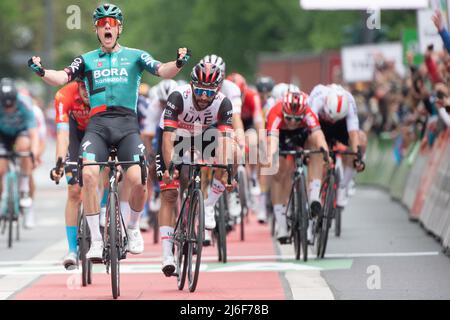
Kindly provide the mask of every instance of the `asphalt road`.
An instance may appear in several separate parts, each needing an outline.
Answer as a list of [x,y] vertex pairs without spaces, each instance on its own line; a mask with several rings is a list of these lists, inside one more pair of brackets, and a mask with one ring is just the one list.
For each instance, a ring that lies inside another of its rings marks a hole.
[[[280,246],[271,240],[268,226],[261,226],[252,218],[248,226],[249,238],[241,244],[236,234],[229,234],[229,264],[217,264],[216,248],[205,249],[203,269],[198,291],[193,294],[179,292],[172,280],[164,278],[160,271],[160,246],[151,244],[150,235],[146,235],[146,251],[142,257],[132,255],[123,268],[122,289],[123,298],[136,299],[397,299],[450,299],[450,258],[442,254],[440,245],[416,223],[410,222],[404,208],[390,199],[385,192],[377,189],[360,187],[344,213],[342,235],[337,240],[331,231],[326,258],[322,260],[312,259],[306,263],[293,260],[293,251],[290,245]],[[44,160],[44,165],[36,171],[37,191],[35,205],[37,227],[32,230],[23,230],[20,242],[14,243],[13,249],[6,249],[6,235],[0,235],[0,299],[110,299],[109,281],[101,265],[95,269],[95,284],[89,289],[79,288],[77,271],[68,274],[61,265],[61,260],[67,249],[64,226],[65,182],[56,187],[48,178],[48,173],[53,164],[54,144],[50,141]]]

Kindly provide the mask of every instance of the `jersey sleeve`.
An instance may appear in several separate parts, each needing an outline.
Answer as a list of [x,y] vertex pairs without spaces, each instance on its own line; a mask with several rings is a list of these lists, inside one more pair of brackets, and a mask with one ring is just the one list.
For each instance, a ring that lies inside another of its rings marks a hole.
[[178,116],[182,113],[183,109],[183,98],[180,92],[176,91],[170,94],[168,98],[163,117],[164,131],[167,131],[171,132],[175,131],[178,127]]
[[313,88],[307,100],[307,103],[315,114],[318,115],[325,103],[326,96],[324,90],[324,86],[322,85],[318,85]]
[[308,107],[305,113],[305,120],[307,127],[310,132],[313,132],[321,129],[320,123],[318,117],[312,110],[310,107]]
[[259,94],[255,93],[253,96],[252,100],[253,106],[253,119],[254,123],[261,123],[263,122],[262,109],[261,100],[259,96]]
[[281,106],[279,102],[270,109],[267,115],[266,123],[267,135],[269,136],[274,134],[278,134],[282,122],[282,118],[280,110],[281,110]]
[[222,101],[218,111],[218,130],[223,133],[232,131],[232,123],[233,107],[230,100],[228,98],[224,98]]
[[55,121],[57,130],[69,130],[69,114],[71,106],[71,102],[69,98],[64,93],[62,89],[56,93],[55,98]]
[[156,60],[148,53],[144,51],[140,51],[138,59],[138,62],[142,70],[145,70],[149,72],[154,75],[159,76],[158,72],[159,68],[162,63],[160,61]]
[[85,64],[84,58],[81,56],[77,56],[73,61],[68,67],[64,68],[64,71],[67,73],[69,82],[78,77],[82,79],[84,78]]
[[359,121],[357,113],[357,108],[355,100],[353,96],[349,93],[348,92],[349,110],[346,119],[347,128],[348,132],[353,131],[359,131]]

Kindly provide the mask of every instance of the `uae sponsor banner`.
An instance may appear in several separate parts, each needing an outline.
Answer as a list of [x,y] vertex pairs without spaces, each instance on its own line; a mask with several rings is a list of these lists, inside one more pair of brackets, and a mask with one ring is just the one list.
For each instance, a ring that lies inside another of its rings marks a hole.
[[375,62],[380,59],[387,61],[394,61],[396,70],[402,77],[405,71],[403,63],[403,53],[402,44],[399,42],[394,42],[392,43],[381,43],[377,44],[342,47],[341,52],[344,81],[348,82],[367,81],[371,81],[373,78],[375,67]]

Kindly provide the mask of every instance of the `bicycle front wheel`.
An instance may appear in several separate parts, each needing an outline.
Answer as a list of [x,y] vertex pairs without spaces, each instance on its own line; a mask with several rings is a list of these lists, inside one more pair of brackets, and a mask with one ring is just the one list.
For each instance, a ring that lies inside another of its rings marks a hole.
[[217,219],[217,242],[219,261],[226,263],[227,261],[227,256],[226,237],[226,233],[225,210],[225,194],[223,194],[219,200],[218,212]]
[[177,265],[177,285],[179,290],[183,290],[185,283],[187,273],[188,253],[187,230],[187,220],[189,208],[188,200],[184,200],[177,222],[174,232],[174,248],[176,249]]
[[303,261],[307,262],[308,258],[308,240],[307,233],[308,235],[309,215],[309,209],[305,178],[302,174],[300,181],[299,179],[298,184],[299,191],[297,193],[300,215],[301,216],[300,223],[301,244],[303,255]]
[[110,197],[109,207],[108,208],[109,212],[108,231],[108,236],[109,254],[111,273],[111,281],[113,298],[116,299],[120,296],[120,276],[119,247],[119,241],[120,231],[117,229],[121,227],[120,220],[120,212],[117,194],[113,193]]
[[200,190],[194,190],[191,198],[189,215],[188,232],[188,269],[189,291],[194,292],[197,285],[199,275],[204,234],[204,205],[203,196]]

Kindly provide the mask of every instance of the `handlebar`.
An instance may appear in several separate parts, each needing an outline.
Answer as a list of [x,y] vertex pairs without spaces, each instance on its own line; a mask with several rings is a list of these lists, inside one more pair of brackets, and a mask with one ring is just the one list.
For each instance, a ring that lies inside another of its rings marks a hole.
[[226,165],[216,164],[197,163],[193,163],[183,162],[176,164],[172,161],[171,161],[168,169],[170,180],[173,180],[173,174],[175,167],[189,166],[199,168],[197,169],[204,168],[208,168],[225,169],[227,172],[227,182],[230,186],[232,182],[232,178],[231,176],[233,165],[231,164]]
[[301,158],[305,159],[309,157],[310,155],[315,154],[320,154],[320,152],[323,156],[323,160],[327,163],[329,162],[328,155],[327,151],[322,147],[319,149],[311,150],[307,149],[295,150],[283,151],[279,151],[280,156],[281,155],[292,155],[297,158]]
[[333,160],[337,154],[344,155],[352,155],[357,157],[357,159],[354,159],[353,164],[355,168],[356,166],[357,168],[358,164],[362,164],[363,168],[364,171],[365,167],[365,163],[362,159],[362,153],[361,146],[357,146],[357,151],[355,152],[347,150],[330,150],[329,153],[331,158],[332,156]]
[[77,165],[78,171],[78,181],[81,188],[83,185],[82,171],[84,166],[106,166],[111,168],[116,167],[122,165],[139,165],[141,172],[141,184],[145,186],[147,177],[145,156],[141,155],[139,157],[139,161],[119,161],[113,160],[102,162],[97,162],[83,163],[83,157],[79,156],[77,162],[66,162],[66,164],[73,165]]

